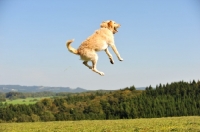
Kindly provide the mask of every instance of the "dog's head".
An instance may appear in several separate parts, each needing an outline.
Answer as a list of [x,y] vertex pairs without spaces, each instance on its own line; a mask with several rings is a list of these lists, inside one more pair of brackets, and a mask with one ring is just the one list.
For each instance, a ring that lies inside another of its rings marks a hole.
[[121,27],[119,26],[121,25],[115,22],[116,21],[109,20],[107,21],[103,21],[100,25],[101,28],[107,28],[113,32],[114,35],[117,31],[118,32],[117,28]]

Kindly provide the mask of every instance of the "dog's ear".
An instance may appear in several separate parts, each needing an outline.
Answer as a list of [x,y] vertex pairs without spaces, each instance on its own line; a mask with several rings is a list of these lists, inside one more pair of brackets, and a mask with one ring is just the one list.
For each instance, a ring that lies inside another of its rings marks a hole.
[[109,22],[108,23],[108,27],[113,28],[113,22],[111,21]]
[[108,27],[112,27],[112,21],[109,21],[108,23]]

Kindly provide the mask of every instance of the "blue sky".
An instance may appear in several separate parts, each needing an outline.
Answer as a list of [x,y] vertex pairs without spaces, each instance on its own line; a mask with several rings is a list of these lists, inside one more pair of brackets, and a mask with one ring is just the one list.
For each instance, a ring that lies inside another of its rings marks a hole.
[[[200,74],[200,2],[196,0],[138,0],[115,1],[111,0],[92,1],[86,0],[87,1],[49,0],[0,0],[0,84],[36,85],[39,86],[59,86],[75,88],[80,87],[91,90],[102,89],[118,89],[133,85],[137,87],[155,86],[160,83],[164,84],[182,80],[186,81],[199,80]],[[84,40],[99,28],[100,23],[105,20],[114,20],[122,25],[115,37],[115,42],[119,52],[124,61],[120,62],[110,47],[109,49],[114,58],[115,64],[111,65],[107,56],[104,51],[98,52],[99,58],[97,66],[98,70],[103,71],[106,76],[101,76],[91,71],[83,65],[81,60],[79,60],[79,56],[69,53],[65,46],[66,41],[74,38],[75,40],[71,45],[77,49],[83,40]]]

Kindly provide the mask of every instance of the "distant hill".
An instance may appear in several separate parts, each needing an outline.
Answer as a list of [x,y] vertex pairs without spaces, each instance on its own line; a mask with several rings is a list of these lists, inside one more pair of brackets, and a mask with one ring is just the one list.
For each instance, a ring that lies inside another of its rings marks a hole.
[[58,93],[61,92],[77,93],[88,91],[86,89],[80,88],[78,87],[74,89],[67,87],[54,87],[38,86],[28,86],[12,85],[0,85],[0,92],[6,93],[9,92],[13,91],[20,92],[41,92],[46,91]]
[[136,87],[136,90],[145,90],[147,88],[145,87]]

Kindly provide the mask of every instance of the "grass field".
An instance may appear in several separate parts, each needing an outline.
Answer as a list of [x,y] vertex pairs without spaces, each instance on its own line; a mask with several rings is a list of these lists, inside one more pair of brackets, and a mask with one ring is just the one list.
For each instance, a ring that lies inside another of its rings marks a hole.
[[161,118],[141,119],[119,120],[95,120],[73,121],[67,121],[47,122],[24,123],[1,123],[0,126],[0,132],[170,132],[200,132],[200,116],[190,116],[186,117],[175,117]]
[[[30,98],[22,99],[8,100],[7,98],[6,103],[11,104],[34,104],[38,101],[44,98],[50,98],[48,97],[38,97],[34,98]],[[5,103],[4,101],[3,103]]]

